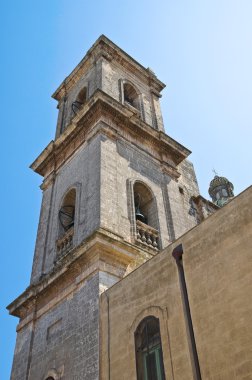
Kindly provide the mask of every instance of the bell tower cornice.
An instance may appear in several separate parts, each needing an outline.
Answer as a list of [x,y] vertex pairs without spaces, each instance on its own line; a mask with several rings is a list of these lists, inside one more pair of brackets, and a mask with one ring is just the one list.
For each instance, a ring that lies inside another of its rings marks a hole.
[[128,267],[136,257],[141,257],[144,262],[154,256],[153,251],[147,247],[141,248],[127,242],[117,235],[108,230],[101,228],[93,234],[87,239],[68,254],[64,255],[56,261],[52,271],[41,276],[40,280],[35,284],[31,285],[17,298],[7,307],[10,314],[21,318],[21,322],[18,329],[29,322],[36,306],[38,316],[40,316],[48,310],[47,304],[51,308],[53,307],[70,293],[88,278],[92,274],[104,269],[120,279],[123,278]]
[[54,171],[59,169],[81,146],[89,141],[99,132],[117,140],[122,139],[136,145],[146,151],[163,166],[165,171],[171,175],[175,180],[180,176],[176,168],[191,152],[186,148],[161,131],[155,130],[139,118],[138,112],[132,107],[130,108],[126,107],[102,91],[98,89],[85,105],[81,111],[73,118],[70,124],[60,136],[55,141],[51,141],[30,167],[37,173],[45,177],[51,176]]
[[84,57],[71,73],[66,78],[52,95],[53,98],[59,101],[64,98],[67,94],[83,75],[91,69],[95,65],[98,60],[102,58],[110,62],[112,61],[115,63],[119,64],[127,70],[132,73],[146,83],[151,85],[154,93],[160,97],[161,96],[160,92],[165,88],[165,84],[159,80],[153,72],[148,68],[146,68],[139,63],[110,40],[105,35],[101,35],[89,50]]

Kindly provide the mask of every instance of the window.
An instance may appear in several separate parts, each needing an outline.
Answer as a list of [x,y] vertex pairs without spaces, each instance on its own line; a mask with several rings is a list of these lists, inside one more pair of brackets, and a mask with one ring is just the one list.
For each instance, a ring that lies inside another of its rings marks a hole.
[[76,115],[83,106],[85,103],[87,99],[87,89],[85,86],[79,93],[76,99],[72,104],[72,110],[74,115]]
[[74,227],[75,219],[75,211],[76,193],[76,189],[71,189],[65,196],[64,198],[58,214],[59,223],[58,238],[56,242],[57,254],[60,255],[66,254],[73,246]]
[[144,184],[142,182],[136,181],[133,188],[134,198],[134,204],[135,214],[134,223],[136,226],[137,241],[142,243],[156,250],[159,248],[159,231],[158,214],[157,209],[156,200],[151,190]]
[[155,200],[151,191],[146,185],[141,182],[136,181],[134,185],[134,196],[135,210],[135,214],[136,220],[138,220],[152,227],[157,229],[158,227],[157,212],[156,204]]
[[75,189],[71,189],[65,196],[60,209],[59,212],[59,225],[60,223],[59,231],[59,236],[63,235],[70,229],[74,226],[75,208],[76,195],[76,191]]
[[137,376],[137,380],[165,380],[162,349],[160,333],[159,319],[153,316],[149,316],[144,319],[140,323],[135,332],[135,342],[136,360]]
[[136,90],[130,83],[126,82],[124,83],[123,84],[123,91],[124,103],[129,105],[139,110],[140,112],[140,102],[139,95]]

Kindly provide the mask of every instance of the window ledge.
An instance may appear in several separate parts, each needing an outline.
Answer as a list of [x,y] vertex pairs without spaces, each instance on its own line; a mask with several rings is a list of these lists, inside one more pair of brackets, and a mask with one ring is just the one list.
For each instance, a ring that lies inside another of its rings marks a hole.
[[129,109],[133,111],[140,117],[140,112],[136,107],[132,106],[129,102],[125,101],[124,100],[124,105],[128,107]]

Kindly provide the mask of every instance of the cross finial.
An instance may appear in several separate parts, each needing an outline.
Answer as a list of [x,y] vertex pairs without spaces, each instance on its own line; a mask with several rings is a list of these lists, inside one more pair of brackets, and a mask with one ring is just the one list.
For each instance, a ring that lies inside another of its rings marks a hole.
[[212,169],[214,170],[212,170],[215,175],[218,176],[218,174],[214,168]]

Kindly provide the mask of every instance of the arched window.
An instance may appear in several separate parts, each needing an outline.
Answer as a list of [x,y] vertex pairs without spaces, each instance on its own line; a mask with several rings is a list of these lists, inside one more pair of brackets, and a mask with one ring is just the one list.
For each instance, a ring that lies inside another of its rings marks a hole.
[[75,213],[76,193],[76,189],[70,189],[65,196],[62,203],[58,214],[59,222],[59,226],[58,239],[56,243],[57,247],[57,253],[62,254],[68,252],[72,247],[72,242],[74,233]]
[[85,86],[78,94],[77,98],[76,99],[72,104],[72,110],[74,115],[76,115],[83,106],[85,103],[87,99],[87,89]]
[[46,380],[54,380],[54,378],[50,376],[51,377],[46,378]]
[[130,83],[126,82],[124,83],[123,84],[123,93],[124,103],[129,105],[139,110],[140,112],[140,100],[139,95],[136,90]]
[[144,319],[141,322],[138,326],[135,332],[135,344],[136,360],[137,376],[137,380],[165,380],[162,349],[160,333],[159,319],[153,316],[149,316]]
[[71,189],[65,196],[62,203],[61,207],[59,211],[60,233],[59,235],[62,235],[74,226],[75,209],[76,195],[76,191],[75,189]]
[[157,217],[155,201],[152,193],[148,187],[141,182],[136,181],[134,185],[134,193],[135,211],[136,219],[155,228],[157,228]]
[[137,240],[157,250],[159,243],[159,234],[158,215],[157,210],[156,201],[150,189],[145,185],[141,182],[136,181],[133,188],[134,197],[135,213],[135,217],[137,236]]

